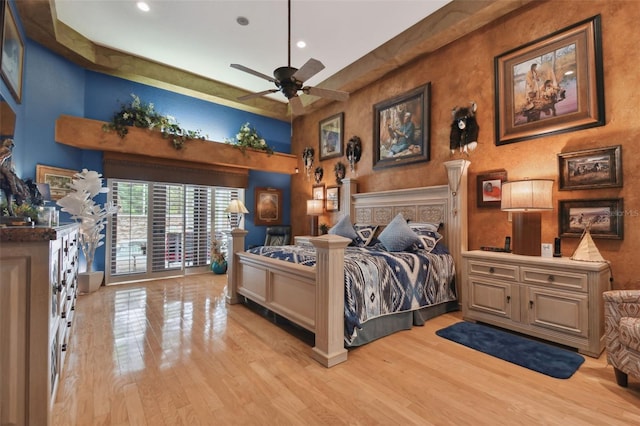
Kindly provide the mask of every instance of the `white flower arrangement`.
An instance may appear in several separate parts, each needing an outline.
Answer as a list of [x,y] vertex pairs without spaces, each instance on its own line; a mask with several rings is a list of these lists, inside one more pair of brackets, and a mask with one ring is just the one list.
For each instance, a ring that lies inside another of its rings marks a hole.
[[102,232],[105,227],[105,222],[109,216],[117,213],[118,207],[110,203],[100,206],[93,199],[100,193],[105,193],[110,190],[102,185],[102,174],[84,169],[80,173],[76,173],[70,186],[71,191],[57,202],[64,212],[71,214],[71,218],[80,222],[80,246],[87,262],[87,272],[91,272],[96,249],[105,243],[101,240],[105,237]]
[[274,152],[272,148],[268,146],[266,140],[260,137],[256,129],[251,127],[251,125],[247,122],[242,125],[239,130],[234,139],[225,139],[225,143],[231,144],[239,148],[244,153],[247,147],[248,148],[265,151],[271,154]]

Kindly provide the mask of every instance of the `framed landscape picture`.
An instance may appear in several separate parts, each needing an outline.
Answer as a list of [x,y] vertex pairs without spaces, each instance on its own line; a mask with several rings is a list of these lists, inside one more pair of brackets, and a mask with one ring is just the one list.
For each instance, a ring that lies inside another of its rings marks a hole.
[[78,171],[68,169],[52,167],[38,164],[36,167],[36,182],[49,184],[50,193],[52,202],[62,198],[70,192],[70,186],[74,176]]
[[569,200],[563,200],[559,201],[559,211],[560,237],[581,237],[586,226],[590,226],[590,233],[593,238],[614,239],[623,239],[624,220],[624,215],[623,198],[616,199]]
[[22,91],[23,68],[24,58],[24,44],[18,29],[16,21],[8,1],[3,1],[0,5],[3,9],[0,15],[2,24],[1,33],[2,37],[0,47],[1,54],[0,67],[0,75],[7,85],[17,103],[21,103]]
[[597,189],[599,188],[622,187],[622,160],[621,151],[622,147],[619,145],[611,147],[585,150],[558,154],[559,170],[559,190]]
[[604,125],[605,121],[602,46],[600,17],[599,15],[507,52],[495,58],[495,112],[496,146],[555,134]]

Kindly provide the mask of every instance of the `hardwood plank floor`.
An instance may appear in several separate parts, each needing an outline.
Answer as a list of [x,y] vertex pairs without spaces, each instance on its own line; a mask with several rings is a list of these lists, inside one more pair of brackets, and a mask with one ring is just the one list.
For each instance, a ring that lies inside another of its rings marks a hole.
[[598,360],[588,357],[577,373],[568,380],[554,379],[467,348],[436,336],[434,331],[461,320],[459,311],[430,320],[424,327],[415,327],[349,351],[349,361],[327,370],[310,358],[310,344],[243,305],[225,306],[226,276],[207,274],[181,278],[105,287],[95,293],[79,297],[72,339],[52,415],[54,425],[344,425],[462,425],[469,424],[514,425],[621,425],[640,424],[640,382],[631,377],[628,389],[618,387],[604,354]]

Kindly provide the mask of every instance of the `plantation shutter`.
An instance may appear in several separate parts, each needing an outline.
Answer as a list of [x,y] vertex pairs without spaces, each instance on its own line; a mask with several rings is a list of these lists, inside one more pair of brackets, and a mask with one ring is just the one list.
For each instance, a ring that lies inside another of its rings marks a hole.
[[185,254],[185,238],[183,226],[183,221],[185,210],[185,191],[183,185],[154,183],[152,193],[152,237],[151,264],[152,272],[157,272],[182,268],[182,261]]
[[211,206],[211,195],[213,188],[201,186],[188,185],[185,187],[186,193],[185,216],[185,236],[186,246],[185,262],[186,266],[204,266],[210,263],[211,237],[211,227],[212,223]]

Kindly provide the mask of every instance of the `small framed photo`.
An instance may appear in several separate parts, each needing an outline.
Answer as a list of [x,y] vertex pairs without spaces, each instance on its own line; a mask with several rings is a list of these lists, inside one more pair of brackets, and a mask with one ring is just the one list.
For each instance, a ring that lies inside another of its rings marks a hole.
[[559,172],[559,190],[599,189],[599,188],[622,187],[622,166],[621,145],[611,147],[585,150],[558,154]]
[[319,125],[319,157],[321,161],[332,158],[343,156],[344,115],[345,113],[338,113],[321,121]]
[[430,90],[431,84],[427,83],[408,92],[374,105],[374,137],[373,168],[378,169],[429,161],[430,157]]
[[507,171],[502,169],[494,171],[482,173],[477,176],[477,207],[490,207],[499,208],[501,204],[502,194],[502,185],[507,179]]
[[1,59],[0,68],[0,75],[7,85],[17,103],[21,103],[23,73],[24,51],[24,44],[18,29],[15,18],[8,1],[3,1],[1,6],[4,10],[0,12],[0,18],[4,15],[4,19],[0,19],[2,26],[2,36],[0,46]]
[[326,211],[338,211],[340,207],[339,204],[339,186],[329,186],[326,190]]
[[45,183],[49,185],[51,200],[54,201],[61,199],[71,191],[71,184],[75,174],[80,173],[77,171],[68,169],[53,167],[37,164],[36,167],[36,183]]
[[312,195],[312,199],[317,200],[324,200],[325,198],[325,185],[323,184],[315,184],[314,186],[313,184]]
[[624,217],[625,214],[622,197],[617,199],[568,200],[563,200],[559,201],[559,211],[560,237],[581,237],[584,231],[586,226],[590,226],[590,233],[593,238],[610,239],[623,239]]
[[280,189],[272,188],[255,188],[255,206],[254,223],[256,226],[269,225],[280,225],[282,222],[282,192]]

